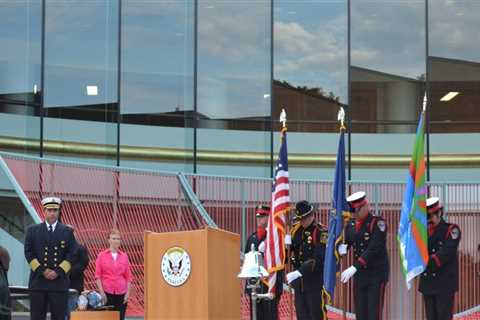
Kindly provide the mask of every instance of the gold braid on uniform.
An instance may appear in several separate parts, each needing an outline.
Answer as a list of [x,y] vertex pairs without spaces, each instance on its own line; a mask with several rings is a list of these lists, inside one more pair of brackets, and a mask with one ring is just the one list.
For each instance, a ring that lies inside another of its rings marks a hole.
[[326,307],[325,298],[327,298],[327,300],[330,300],[330,295],[326,292],[325,288],[322,289],[321,302],[321,307],[323,311],[323,316],[321,320],[328,320],[327,314],[328,312]]
[[38,259],[35,258],[30,261],[30,266],[32,270],[33,271],[35,272],[41,264],[40,263],[38,260]]
[[65,273],[68,273],[70,271],[71,267],[71,263],[66,260],[63,260],[59,265],[60,269],[61,267]]
[[290,233],[292,238],[293,238],[295,234],[299,229],[301,227],[301,223],[297,222],[292,226],[292,229]]

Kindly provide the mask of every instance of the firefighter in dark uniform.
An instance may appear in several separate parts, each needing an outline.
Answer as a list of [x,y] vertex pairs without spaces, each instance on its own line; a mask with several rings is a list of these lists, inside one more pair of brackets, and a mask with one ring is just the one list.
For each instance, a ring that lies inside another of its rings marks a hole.
[[[295,217],[298,222],[292,227],[291,236],[291,261],[294,271],[290,272],[286,275],[287,283],[294,288],[296,314],[298,320],[327,320],[327,315],[326,306],[323,300],[322,294],[323,280],[323,274],[325,251],[328,235],[326,228],[315,221],[313,205],[304,200],[297,203],[295,209]],[[287,245],[290,241],[286,240]]]
[[419,290],[423,295],[427,320],[448,320],[453,319],[453,312],[454,296],[459,286],[458,251],[458,247],[461,237],[461,232],[459,227],[455,224],[447,223],[443,218],[443,209],[437,197],[427,198],[428,236],[429,234],[428,242],[429,258],[426,270],[420,277]]
[[64,320],[66,315],[69,284],[69,273],[73,256],[77,248],[77,244],[71,229],[58,221],[61,203],[61,199],[54,197],[50,197],[42,199],[42,204],[45,217],[45,222],[31,226],[27,229],[24,248],[26,260],[30,264],[31,270],[29,281],[30,297],[30,311],[32,320],[45,320],[47,311],[50,310],[52,320]]
[[[258,205],[255,210],[257,229],[247,240],[244,253],[250,252],[253,243],[255,250],[264,253],[265,249],[266,230],[268,222],[268,218],[270,213],[270,207],[265,205]],[[283,290],[282,283],[284,277],[283,271],[277,272],[277,280],[274,300],[264,299],[257,299],[257,305],[256,320],[278,320],[278,304]],[[260,288],[256,293],[268,293],[268,282],[264,280],[260,282]],[[251,289],[246,287],[245,292],[248,296],[250,300],[250,317],[252,320],[251,293]]]
[[354,255],[354,264],[341,273],[341,280],[344,284],[354,275],[354,303],[356,318],[358,320],[378,320],[382,319],[385,288],[389,274],[389,262],[386,244],[386,236],[387,230],[385,221],[381,217],[372,215],[367,201],[365,192],[361,191],[350,195],[347,199],[351,209],[354,214],[354,218],[349,221],[345,228],[345,236],[346,244],[339,245],[339,253],[342,255],[346,254],[348,247],[353,247]]

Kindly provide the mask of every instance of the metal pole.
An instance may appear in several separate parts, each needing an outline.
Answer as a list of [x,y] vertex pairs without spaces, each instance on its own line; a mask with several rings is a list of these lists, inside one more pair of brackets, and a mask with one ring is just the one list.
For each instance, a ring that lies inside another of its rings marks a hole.
[[256,312],[257,312],[257,301],[256,286],[258,285],[256,285],[252,287],[251,297],[252,305],[252,320],[256,320],[257,318]]
[[121,116],[121,59],[122,37],[122,0],[118,0],[118,24],[117,28],[118,36],[117,59],[117,120],[117,133],[116,131],[117,136],[116,161],[116,166],[120,166],[120,145],[121,141],[120,138],[121,130],[120,132]]
[[194,0],[194,32],[193,65],[193,106],[194,110],[193,117],[193,174],[197,173],[197,147],[198,149],[197,141],[198,137],[197,136],[198,118],[197,113],[198,113],[197,98],[197,89],[198,73],[197,75],[198,67],[198,0]]
[[244,248],[246,243],[247,231],[247,220],[246,209],[245,188],[245,182],[242,178],[242,180],[240,180],[240,190],[241,198],[242,214],[242,218],[241,233],[242,231],[241,238],[241,248]]

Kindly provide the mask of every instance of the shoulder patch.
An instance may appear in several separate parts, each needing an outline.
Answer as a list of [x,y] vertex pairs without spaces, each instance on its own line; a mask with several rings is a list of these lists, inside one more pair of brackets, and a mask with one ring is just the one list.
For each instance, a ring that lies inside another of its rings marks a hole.
[[381,232],[385,232],[386,229],[386,225],[384,220],[379,220],[377,223],[377,225],[379,229]]
[[454,227],[451,231],[450,233],[452,238],[453,239],[455,240],[459,238],[460,234],[460,231],[458,227]]

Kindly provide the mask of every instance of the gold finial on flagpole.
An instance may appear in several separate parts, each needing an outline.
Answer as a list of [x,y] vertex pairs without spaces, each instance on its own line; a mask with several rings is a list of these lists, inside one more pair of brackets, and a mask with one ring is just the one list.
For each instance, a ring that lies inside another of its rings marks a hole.
[[344,123],[345,121],[345,111],[343,107],[340,107],[340,109],[337,116],[337,120],[340,121],[340,130],[345,130],[346,128]]
[[279,121],[282,123],[282,127],[285,128],[286,126],[287,117],[286,119],[286,113],[285,108],[284,110],[283,107],[281,112]]

